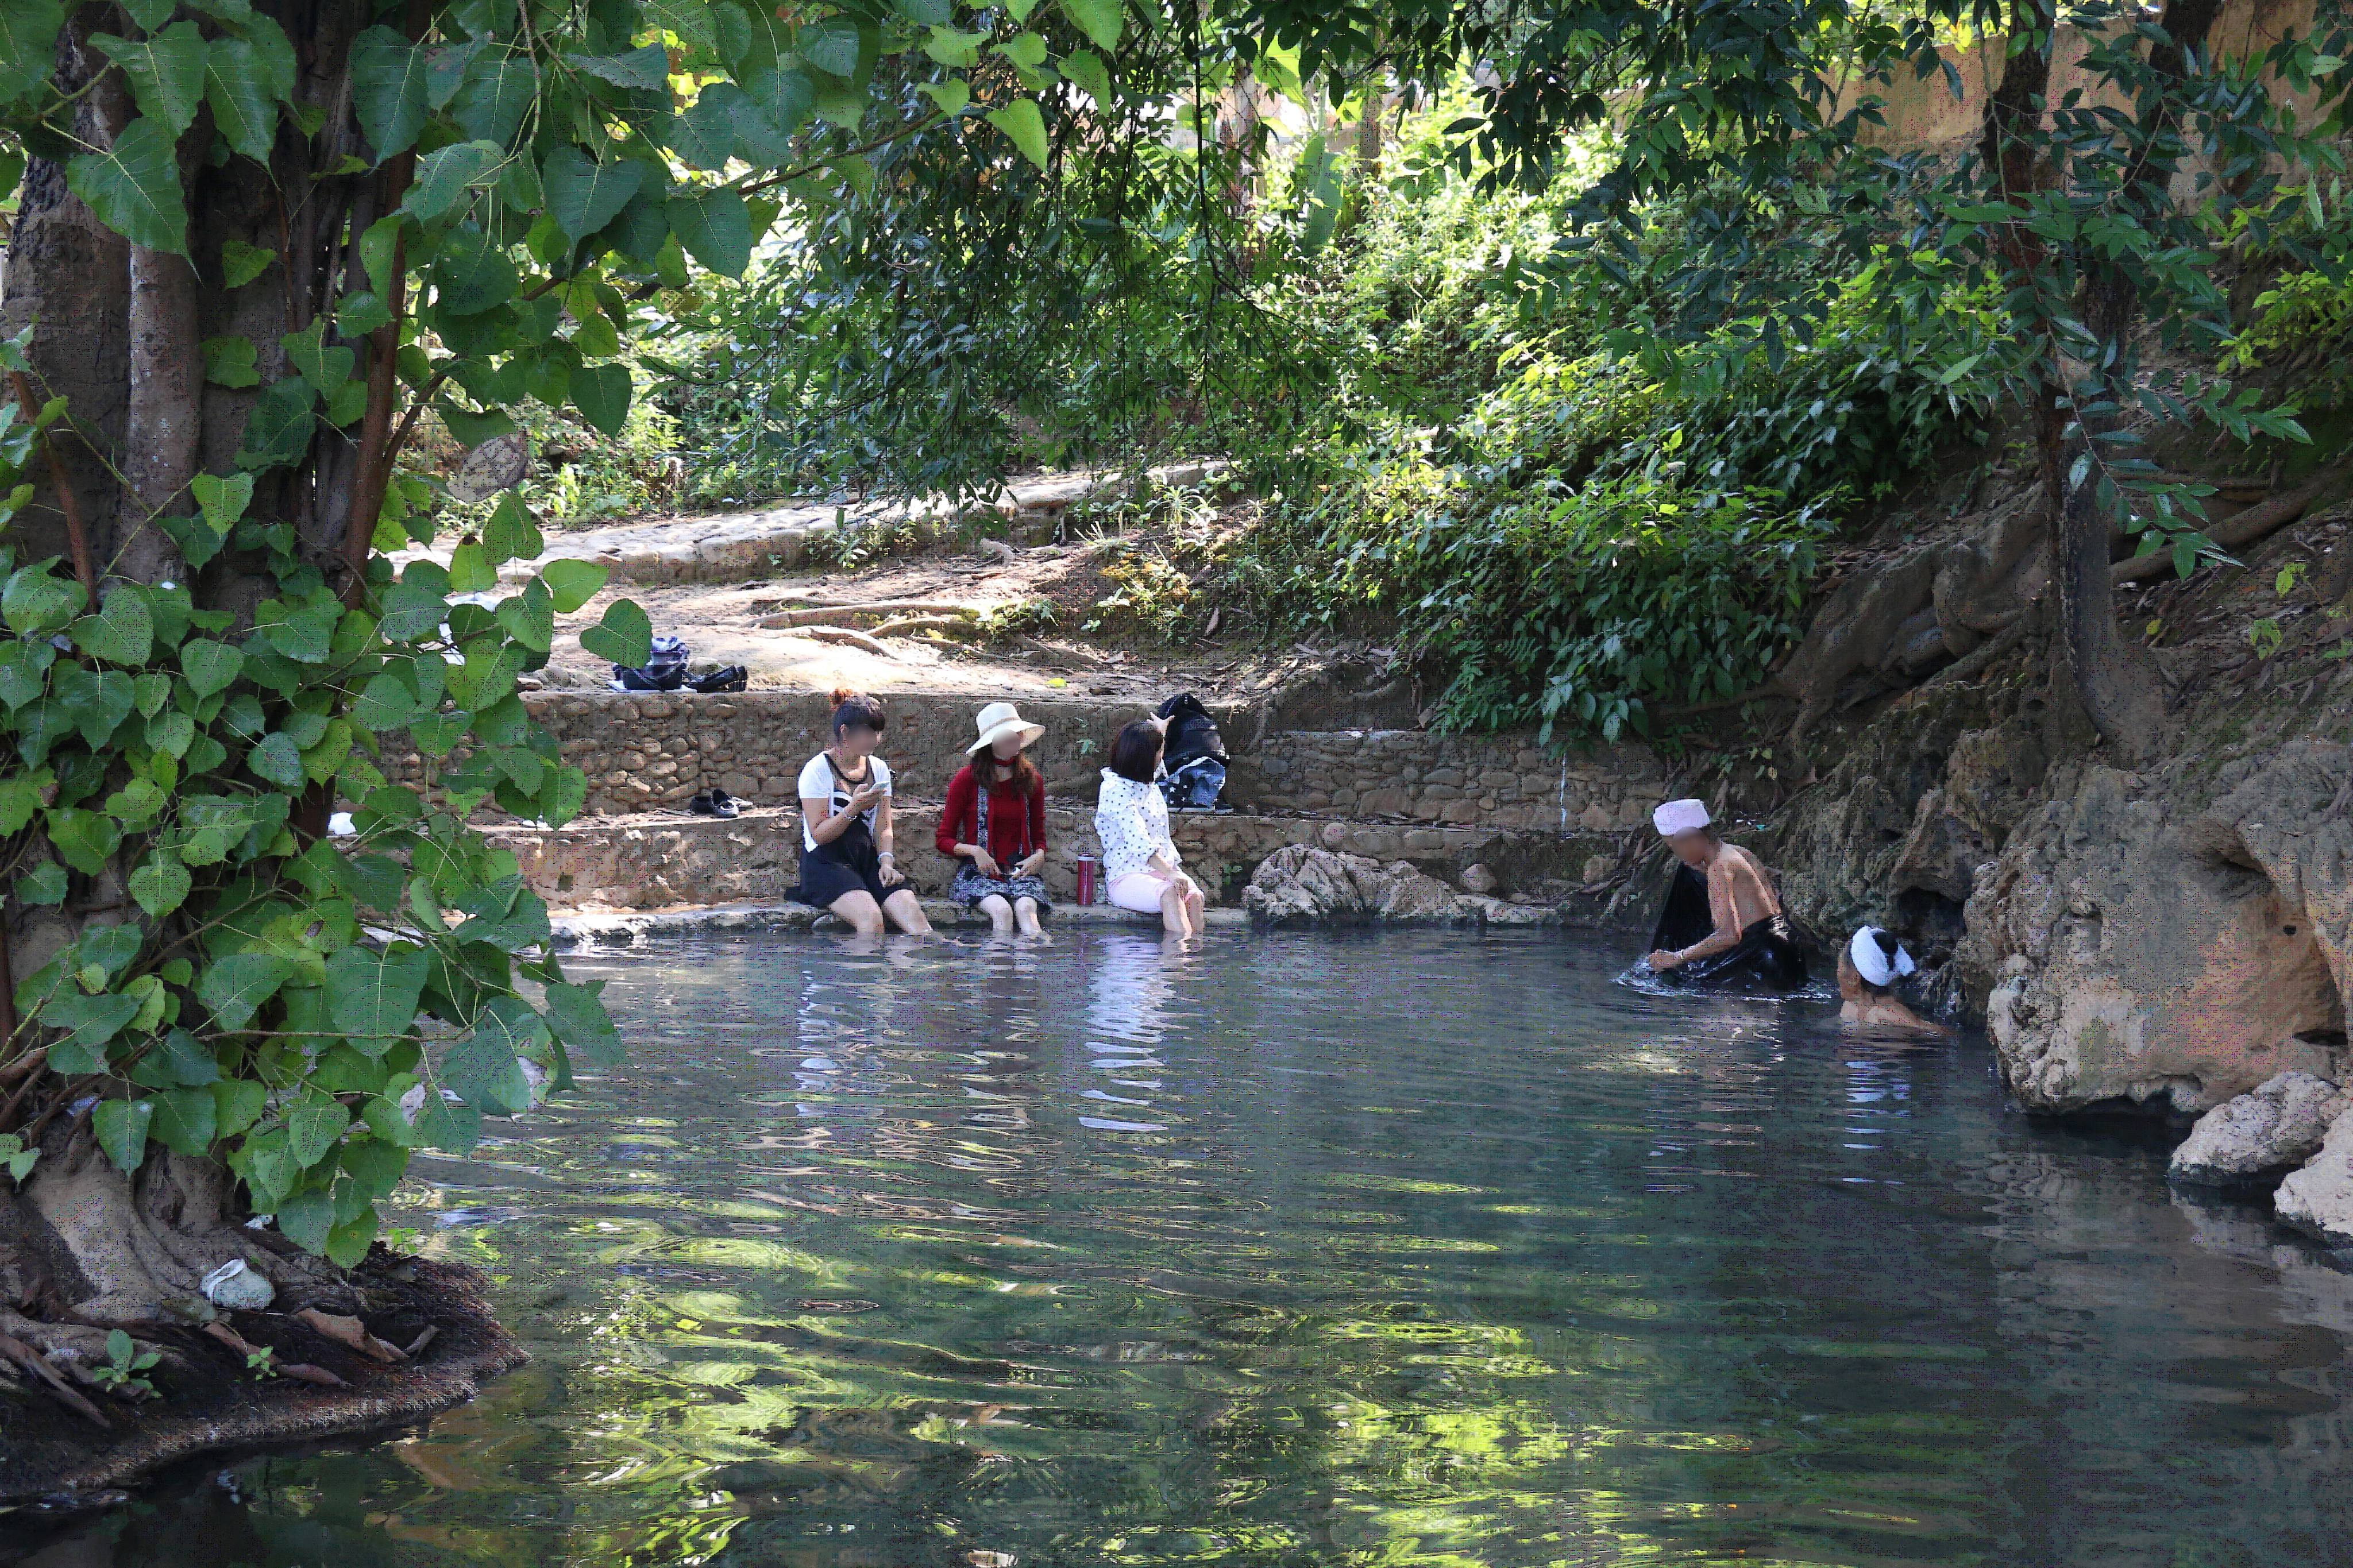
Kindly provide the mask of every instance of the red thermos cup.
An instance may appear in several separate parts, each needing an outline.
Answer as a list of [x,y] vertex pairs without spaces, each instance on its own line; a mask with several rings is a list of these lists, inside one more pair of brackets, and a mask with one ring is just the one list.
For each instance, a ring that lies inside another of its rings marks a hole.
[[1077,885],[1076,902],[1082,906],[1094,905],[1098,900],[1098,880],[1101,862],[1096,857],[1082,855],[1075,859]]

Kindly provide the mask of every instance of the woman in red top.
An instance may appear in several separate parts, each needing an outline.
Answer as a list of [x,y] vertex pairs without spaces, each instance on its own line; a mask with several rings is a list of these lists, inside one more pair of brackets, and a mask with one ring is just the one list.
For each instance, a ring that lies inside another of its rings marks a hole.
[[948,893],[953,902],[987,913],[997,932],[1040,935],[1039,914],[1051,904],[1039,873],[1046,854],[1043,779],[1022,752],[1044,733],[1043,727],[1022,720],[1012,703],[987,705],[977,716],[978,739],[969,749],[976,760],[960,770],[950,783],[936,837],[939,852],[964,861]]

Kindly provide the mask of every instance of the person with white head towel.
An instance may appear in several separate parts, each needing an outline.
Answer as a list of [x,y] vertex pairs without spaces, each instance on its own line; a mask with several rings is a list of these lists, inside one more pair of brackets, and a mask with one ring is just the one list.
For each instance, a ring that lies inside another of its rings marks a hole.
[[1653,824],[1680,864],[1646,962],[1654,973],[1677,984],[1792,991],[1808,978],[1802,949],[1765,868],[1750,854],[1723,841],[1703,800],[1683,799],[1663,803],[1653,811]]
[[1898,982],[1916,973],[1916,962],[1896,938],[1877,927],[1861,927],[1840,953],[1837,980],[1841,996],[1841,1026],[1865,1030],[1940,1034],[1949,1032],[1942,1026],[1921,1018],[1894,994]]

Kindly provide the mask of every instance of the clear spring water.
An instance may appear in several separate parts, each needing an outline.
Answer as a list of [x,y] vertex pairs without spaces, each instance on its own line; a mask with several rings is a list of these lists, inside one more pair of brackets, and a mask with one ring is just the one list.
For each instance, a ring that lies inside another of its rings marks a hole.
[[2270,1229],[2256,1210],[2192,1208],[2166,1193],[2159,1142],[2038,1125],[2006,1110],[1981,1043],[1866,1045],[1840,1037],[1826,1005],[1648,996],[1610,983],[1625,955],[1551,937],[1219,935],[1190,952],[1144,936],[1085,931],[1042,949],[980,940],[854,951],[819,940],[749,940],[593,961],[635,1043],[631,1062],[461,1162],[421,1163],[401,1220],[489,1273],[534,1363],[417,1434],[184,1475],[133,1507],[12,1552],[47,1568],[364,1568],[375,1564],[1080,1565],[1084,1564],[2323,1564],[2353,1561],[2352,1282]]

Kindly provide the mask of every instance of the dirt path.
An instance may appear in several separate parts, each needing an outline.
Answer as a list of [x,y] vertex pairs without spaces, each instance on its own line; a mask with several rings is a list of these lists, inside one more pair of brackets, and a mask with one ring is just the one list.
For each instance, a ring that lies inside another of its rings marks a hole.
[[[611,668],[580,649],[576,636],[618,597],[631,598],[647,611],[657,635],[681,637],[695,666],[744,665],[754,689],[824,689],[839,685],[876,691],[1155,695],[1178,685],[1202,695],[1241,697],[1292,659],[1264,649],[1196,638],[1176,646],[1106,647],[1077,632],[1108,591],[1090,546],[1043,546],[980,557],[936,556],[892,561],[865,571],[796,575],[738,584],[613,585],[575,615],[559,618],[557,647],[542,679],[550,689],[603,689]],[[984,616],[1043,604],[1053,607],[1052,624],[983,638],[951,626],[871,635],[881,616],[854,614],[857,606],[892,603],[953,606]],[[841,609],[810,626],[762,626],[781,614],[829,605]]]

